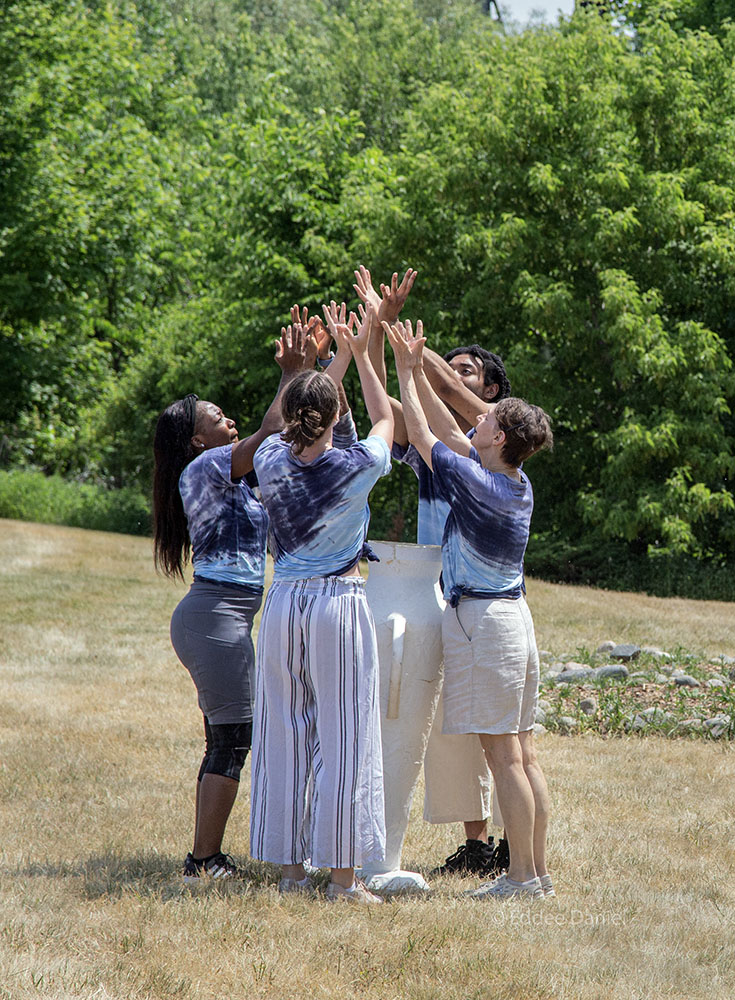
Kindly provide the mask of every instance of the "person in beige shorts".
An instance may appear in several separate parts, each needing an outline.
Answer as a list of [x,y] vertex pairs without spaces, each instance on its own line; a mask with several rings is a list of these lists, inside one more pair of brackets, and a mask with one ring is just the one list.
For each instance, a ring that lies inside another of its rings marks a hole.
[[513,396],[502,400],[477,419],[475,436],[470,443],[428,382],[422,364],[424,340],[420,323],[415,338],[409,324],[384,325],[395,354],[407,436],[433,471],[436,490],[451,507],[442,543],[442,587],[447,606],[443,615],[442,634],[445,667],[443,733],[477,737],[492,772],[508,839],[510,856],[508,872],[468,893],[475,899],[541,898],[555,894],[545,857],[549,804],[546,782],[535,753],[533,727],[538,693],[539,665],[532,620],[524,597],[523,564],[533,508],[533,490],[521,465],[537,451],[553,444],[548,416],[541,409]]
[[[488,877],[506,869],[508,864],[507,840],[502,836],[497,846],[488,830],[489,819],[502,830],[502,817],[493,788],[492,776],[481,747],[472,736],[442,733],[442,699],[440,695],[423,762],[425,783],[423,820],[433,824],[463,823],[465,840],[432,875],[475,874]],[[471,434],[477,416],[487,411],[492,402],[510,396],[511,388],[501,357],[474,344],[455,348],[442,357],[428,350],[424,353],[424,364],[428,376],[439,395],[452,409],[462,430]],[[400,401],[390,397],[395,426],[392,458],[411,467],[417,476],[419,497],[417,543],[440,546],[449,508],[436,494],[431,471],[415,448],[409,444]],[[392,323],[396,321],[412,287],[416,272],[409,269],[400,284],[395,273],[389,286],[381,285],[381,296],[374,289],[369,271],[362,266],[356,274],[356,290],[365,303],[370,301],[378,311],[380,320]],[[374,330],[370,347],[372,363],[385,386],[386,380],[383,328],[376,334]]]

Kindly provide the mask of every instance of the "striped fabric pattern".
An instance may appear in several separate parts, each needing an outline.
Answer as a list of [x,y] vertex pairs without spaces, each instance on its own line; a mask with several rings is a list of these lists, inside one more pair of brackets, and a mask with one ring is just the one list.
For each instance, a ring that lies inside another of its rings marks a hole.
[[291,582],[274,582],[267,596],[259,634],[256,674],[251,792],[251,853],[254,858],[280,864],[297,864],[308,857],[316,867],[351,868],[384,858],[385,832],[378,682],[379,673],[373,620],[360,578],[324,577]]

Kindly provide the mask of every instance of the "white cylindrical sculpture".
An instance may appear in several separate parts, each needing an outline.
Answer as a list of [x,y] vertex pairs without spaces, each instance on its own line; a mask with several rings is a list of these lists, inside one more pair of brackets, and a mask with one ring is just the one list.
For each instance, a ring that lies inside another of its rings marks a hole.
[[386,824],[386,861],[362,869],[362,875],[373,887],[386,891],[427,890],[428,886],[419,874],[401,871],[401,856],[413,794],[424,757],[440,691],[442,657],[441,624],[444,602],[438,582],[441,566],[441,547],[392,542],[370,542],[381,562],[371,563],[366,588],[368,600],[375,620],[380,664],[380,693]]

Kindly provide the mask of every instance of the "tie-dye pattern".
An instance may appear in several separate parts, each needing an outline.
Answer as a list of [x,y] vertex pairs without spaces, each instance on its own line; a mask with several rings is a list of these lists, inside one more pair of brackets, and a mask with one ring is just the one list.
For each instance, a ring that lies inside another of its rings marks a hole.
[[531,483],[522,471],[521,482],[483,468],[477,453],[473,448],[469,457],[459,456],[439,441],[432,449],[433,480],[437,493],[449,503],[451,510],[445,529],[442,545],[443,586],[447,600],[455,587],[482,592],[505,592],[519,588],[523,580],[523,560],[528,539],[533,508],[533,495]]
[[[418,479],[417,544],[441,545],[445,526],[451,507],[438,495],[434,486],[432,471],[412,444],[406,448],[394,443],[392,450],[392,457],[410,467],[415,473]],[[473,438],[475,431],[473,427],[467,434],[468,438]]]
[[347,568],[359,558],[369,522],[368,495],[375,482],[390,471],[390,454],[385,440],[374,435],[345,450],[331,448],[307,465],[292,456],[290,446],[274,434],[258,448],[254,460],[263,502],[270,516],[269,544],[275,562],[274,580],[288,581],[333,574]]
[[264,584],[267,529],[267,514],[244,479],[233,481],[231,477],[231,444],[205,451],[185,468],[179,480],[179,488],[187,519],[192,548],[192,560],[195,574],[206,579],[242,585],[262,590]]

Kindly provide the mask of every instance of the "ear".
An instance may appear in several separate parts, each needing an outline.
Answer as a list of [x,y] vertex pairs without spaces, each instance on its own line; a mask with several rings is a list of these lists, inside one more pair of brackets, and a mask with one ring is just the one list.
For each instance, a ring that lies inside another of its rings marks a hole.
[[205,445],[200,436],[195,434],[191,439],[191,443],[194,448],[198,451],[204,450]]
[[496,383],[492,383],[489,385],[484,385],[481,397],[484,401],[489,402],[493,400],[498,394],[500,390],[500,386]]

